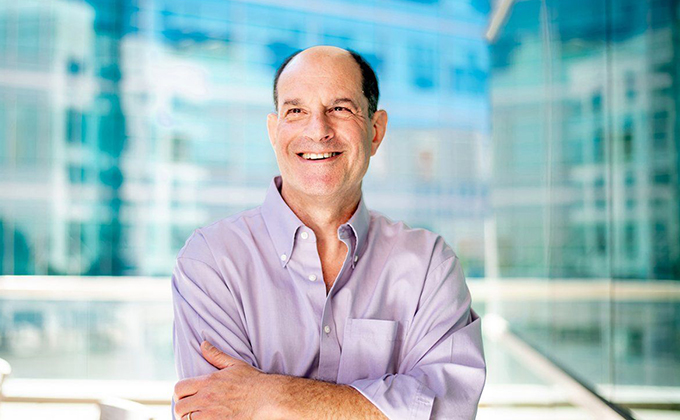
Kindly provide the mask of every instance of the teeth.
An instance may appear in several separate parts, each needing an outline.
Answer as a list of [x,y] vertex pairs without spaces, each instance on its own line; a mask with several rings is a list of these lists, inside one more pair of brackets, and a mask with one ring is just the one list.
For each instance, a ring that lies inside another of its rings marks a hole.
[[321,154],[313,153],[303,153],[302,156],[305,159],[312,160],[316,160],[323,159],[335,156],[339,154],[340,153],[335,152],[332,152],[328,153],[319,153]]

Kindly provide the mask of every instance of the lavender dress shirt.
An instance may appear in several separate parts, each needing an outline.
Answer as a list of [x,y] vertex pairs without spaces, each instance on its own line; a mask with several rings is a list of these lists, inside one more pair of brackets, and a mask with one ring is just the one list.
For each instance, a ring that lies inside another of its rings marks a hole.
[[342,268],[328,294],[324,283],[314,232],[302,223],[280,196],[281,177],[275,177],[261,206],[218,221],[195,231],[179,252],[172,278],[174,306],[174,347],[177,372],[180,379],[206,374],[217,370],[203,359],[199,346],[203,340],[208,340],[221,350],[266,372],[321,380],[353,386],[391,419],[474,419],[486,377],[479,316],[471,308],[471,300],[459,259],[441,237],[427,230],[410,228],[367,209],[363,197],[352,219],[338,228],[338,237],[348,248]]

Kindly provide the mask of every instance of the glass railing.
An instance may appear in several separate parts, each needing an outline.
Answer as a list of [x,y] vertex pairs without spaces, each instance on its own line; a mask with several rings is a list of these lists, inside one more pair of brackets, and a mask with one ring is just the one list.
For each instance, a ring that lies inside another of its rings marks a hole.
[[[680,405],[680,361],[660,350],[643,355],[616,353],[609,347],[609,329],[627,330],[648,319],[656,319],[655,328],[677,328],[677,321],[662,318],[664,311],[680,307],[680,284],[632,281],[614,286],[605,281],[522,279],[473,279],[468,280],[475,310],[483,316],[488,376],[480,407],[480,418],[504,418],[502,413],[527,411],[527,416],[557,410],[569,418],[603,418],[598,410],[607,410],[607,403],[616,403],[634,410],[674,410]],[[175,379],[172,349],[172,305],[169,278],[127,277],[89,277],[3,276],[0,280],[0,357],[8,361],[13,370],[2,388],[4,402],[42,402],[92,404],[105,397],[119,397],[155,406],[168,405]],[[602,323],[597,314],[610,314],[612,304],[616,309],[616,324]],[[614,365],[618,378],[628,378],[626,383],[608,381],[607,367]],[[597,409],[587,404],[599,396],[605,404]],[[629,352],[638,347],[622,347]]]

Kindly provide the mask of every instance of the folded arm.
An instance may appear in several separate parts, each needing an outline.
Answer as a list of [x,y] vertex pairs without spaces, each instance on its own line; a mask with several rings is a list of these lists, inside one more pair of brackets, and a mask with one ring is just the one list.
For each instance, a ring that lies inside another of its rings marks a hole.
[[[259,370],[234,298],[225,292],[225,284],[211,262],[181,256],[173,273],[173,295],[175,306],[174,341],[178,374],[182,379],[176,388],[173,405],[176,415],[193,411],[203,411],[203,418],[231,418],[223,412],[212,417],[206,415],[213,410],[249,410],[253,413],[268,413],[264,418],[365,418],[426,419],[432,418],[471,419],[475,417],[486,374],[481,338],[481,321],[470,307],[470,297],[458,259],[454,255],[430,270],[414,316],[404,340],[403,352],[397,373],[340,385],[309,379],[265,373]],[[206,359],[200,344],[205,340],[213,342],[230,360],[231,365],[224,367]],[[221,305],[214,303],[219,295]],[[234,300],[231,305],[224,302],[229,299]]]
[[340,385],[314,380],[283,375],[264,373],[242,361],[231,357],[212,346],[207,341],[201,346],[204,358],[218,369],[215,373],[177,382],[173,398],[175,418],[180,419],[190,413],[200,413],[200,419],[229,419],[233,418],[274,419],[385,419],[384,415],[367,399],[355,389],[346,385]]
[[[235,418],[238,412],[248,412],[253,415],[245,417],[278,418],[360,418],[375,419],[384,418],[379,410],[366,398],[352,387],[314,380],[283,375],[267,374],[259,370],[236,301],[227,288],[208,252],[202,252],[201,245],[205,246],[200,234],[195,234],[191,240],[198,241],[189,253],[180,253],[172,277],[172,291],[175,315],[173,327],[176,368],[180,380],[176,385],[173,400],[173,413],[178,419],[190,412],[202,412],[202,416],[192,415],[192,420]],[[213,346],[214,351],[223,355],[215,359],[206,354],[204,340],[214,343],[222,352]],[[228,358],[230,365],[221,365],[223,358]]]

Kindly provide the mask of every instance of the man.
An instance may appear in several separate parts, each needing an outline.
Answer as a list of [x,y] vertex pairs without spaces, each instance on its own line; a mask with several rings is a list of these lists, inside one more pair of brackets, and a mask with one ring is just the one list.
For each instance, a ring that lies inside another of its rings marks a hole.
[[196,230],[179,253],[172,280],[175,309],[174,343],[179,380],[173,397],[175,418],[194,420],[244,418],[315,418],[474,419],[486,374],[479,319],[471,308],[471,301],[458,258],[440,236],[422,229],[411,229],[368,210],[362,198],[361,182],[386,132],[387,113],[377,109],[378,87],[374,72],[359,55],[335,47],[311,47],[288,59],[278,71],[274,86],[276,112],[268,115],[267,128],[281,174],[272,181],[263,205]]

